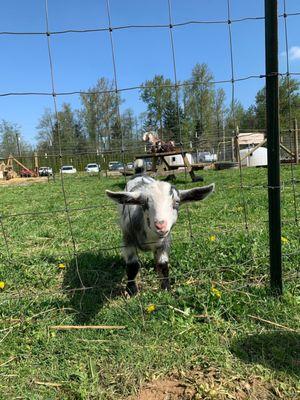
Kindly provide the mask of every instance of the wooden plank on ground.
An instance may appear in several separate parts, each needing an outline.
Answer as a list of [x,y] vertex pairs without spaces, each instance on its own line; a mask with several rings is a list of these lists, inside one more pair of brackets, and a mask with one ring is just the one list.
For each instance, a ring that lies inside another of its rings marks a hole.
[[49,329],[54,330],[85,330],[94,329],[98,330],[102,329],[107,330],[119,330],[124,329],[127,327],[125,326],[119,326],[99,325],[55,325],[53,326],[49,326]]

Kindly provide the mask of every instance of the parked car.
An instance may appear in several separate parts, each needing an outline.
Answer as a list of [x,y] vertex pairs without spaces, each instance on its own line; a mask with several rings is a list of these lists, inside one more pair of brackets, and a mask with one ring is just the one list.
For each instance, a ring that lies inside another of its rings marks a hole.
[[100,165],[95,163],[90,163],[85,167],[85,171],[89,173],[99,173],[99,172],[101,169]]
[[41,176],[51,176],[53,175],[53,171],[51,167],[40,167],[38,171],[40,177]]
[[130,162],[126,164],[126,169],[129,170],[133,170],[134,168],[134,163],[132,162]]
[[76,173],[77,172],[76,168],[75,168],[71,165],[67,165],[69,166],[62,166],[60,170],[61,173],[72,174]]
[[199,153],[198,154],[198,162],[211,162],[216,161],[217,157],[216,154],[215,154],[208,152],[201,152]]
[[151,161],[147,159],[144,161],[144,163],[146,170],[147,171],[151,171],[152,169],[152,161]]
[[118,161],[110,161],[108,165],[108,169],[111,171],[117,171],[123,168],[124,168],[124,164]]
[[132,162],[130,162],[126,164],[125,165],[121,163],[121,164],[117,169],[120,173],[124,174],[125,172],[128,173],[130,174],[128,175],[132,175],[134,168],[134,163]]
[[31,170],[26,168],[23,168],[20,172],[20,176],[23,177],[33,177],[35,175],[34,171]]

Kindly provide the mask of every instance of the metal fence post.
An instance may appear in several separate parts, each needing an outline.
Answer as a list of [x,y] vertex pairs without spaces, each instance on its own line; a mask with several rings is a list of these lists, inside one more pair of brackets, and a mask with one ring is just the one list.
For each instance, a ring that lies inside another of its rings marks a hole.
[[270,283],[272,292],[277,295],[282,294],[282,262],[281,239],[281,221],[280,198],[280,139],[279,116],[279,99],[278,76],[278,27],[277,0],[265,0],[265,51],[266,73],[266,112],[267,132],[268,154],[268,187],[269,209],[269,232],[270,254]]

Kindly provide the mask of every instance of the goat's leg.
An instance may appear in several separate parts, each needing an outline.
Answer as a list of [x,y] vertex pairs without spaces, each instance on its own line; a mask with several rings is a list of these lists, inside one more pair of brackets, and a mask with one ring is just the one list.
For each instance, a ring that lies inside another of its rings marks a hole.
[[140,267],[140,264],[138,260],[136,248],[132,246],[126,246],[123,250],[123,254],[126,264],[127,277],[128,279],[126,289],[129,295],[133,295],[137,293],[138,292],[138,288],[136,284],[135,279]]
[[155,256],[156,270],[157,273],[161,282],[161,288],[164,290],[170,290],[169,273],[169,258],[168,253],[166,249],[158,249],[157,251],[156,249],[154,256]]

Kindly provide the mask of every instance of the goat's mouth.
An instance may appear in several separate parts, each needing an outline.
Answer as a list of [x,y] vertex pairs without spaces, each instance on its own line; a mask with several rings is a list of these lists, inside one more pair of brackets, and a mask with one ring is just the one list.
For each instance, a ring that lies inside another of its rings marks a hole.
[[165,232],[160,231],[156,231],[157,235],[161,238],[164,238],[168,236],[169,232],[169,230],[167,231],[163,231]]

